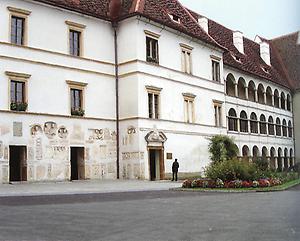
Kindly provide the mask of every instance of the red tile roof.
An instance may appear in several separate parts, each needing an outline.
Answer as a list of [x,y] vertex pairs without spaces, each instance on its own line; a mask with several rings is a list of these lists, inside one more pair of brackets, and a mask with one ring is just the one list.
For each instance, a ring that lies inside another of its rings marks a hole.
[[288,74],[291,84],[294,89],[300,89],[300,43],[298,42],[300,37],[300,31],[298,32],[293,33],[274,39],[270,41],[277,50],[282,60],[282,62]]
[[[260,45],[244,37],[244,44],[245,54],[240,54],[233,44],[233,31],[209,19],[209,35],[199,26],[197,20],[200,15],[182,6],[178,0],[123,0],[120,12],[120,20],[135,15],[140,15],[174,29],[182,32],[220,49],[225,50],[224,57],[224,64],[248,73],[271,81],[278,84],[289,88],[288,78],[287,73],[282,65],[282,61],[273,44],[274,43],[269,40],[271,57],[271,67],[264,63],[260,56]],[[35,1],[45,3],[92,16],[111,21],[109,13],[110,9],[110,4],[115,0],[33,0]],[[178,16],[180,19],[180,23],[174,22],[169,16],[169,14]],[[263,71],[264,67],[267,71]],[[237,62],[236,58],[240,59]]]

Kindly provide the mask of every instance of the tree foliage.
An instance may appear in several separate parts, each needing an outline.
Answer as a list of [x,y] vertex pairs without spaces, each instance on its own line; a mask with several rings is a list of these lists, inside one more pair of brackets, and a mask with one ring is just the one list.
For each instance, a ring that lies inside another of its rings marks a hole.
[[237,157],[238,153],[238,149],[233,140],[233,139],[227,136],[221,135],[216,135],[211,138],[209,146],[210,157],[213,162],[213,163],[222,162],[228,160],[230,160]]

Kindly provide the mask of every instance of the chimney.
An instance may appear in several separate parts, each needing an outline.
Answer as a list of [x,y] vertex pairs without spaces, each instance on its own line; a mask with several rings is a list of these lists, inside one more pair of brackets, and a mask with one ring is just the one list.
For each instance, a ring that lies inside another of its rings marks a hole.
[[244,54],[243,36],[243,33],[239,31],[235,31],[234,33],[233,31],[233,43],[236,48],[237,48],[240,53]]
[[116,21],[118,18],[120,14],[122,2],[122,0],[111,0],[109,4],[109,17],[114,21]]
[[270,47],[268,43],[266,42],[261,42],[260,45],[260,55],[262,59],[263,59],[266,64],[270,66],[271,65],[270,56]]
[[198,22],[201,28],[207,33],[208,33],[208,27],[209,29],[208,23],[208,19],[205,17],[200,17],[199,19],[198,17]]

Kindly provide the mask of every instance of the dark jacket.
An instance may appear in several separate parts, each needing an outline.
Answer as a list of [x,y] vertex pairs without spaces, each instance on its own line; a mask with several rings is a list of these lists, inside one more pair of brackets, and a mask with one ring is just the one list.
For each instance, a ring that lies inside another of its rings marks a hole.
[[172,165],[172,172],[178,172],[179,167],[179,163],[175,161],[174,161]]

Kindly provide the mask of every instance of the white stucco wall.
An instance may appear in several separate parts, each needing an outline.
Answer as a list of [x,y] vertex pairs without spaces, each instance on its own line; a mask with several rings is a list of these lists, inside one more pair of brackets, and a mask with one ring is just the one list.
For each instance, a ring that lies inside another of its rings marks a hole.
[[295,94],[293,98],[294,108],[294,116],[295,124],[294,122],[295,128],[294,127],[295,136],[295,146],[296,150],[295,151],[295,155],[297,162],[300,162],[300,91],[298,90]]

